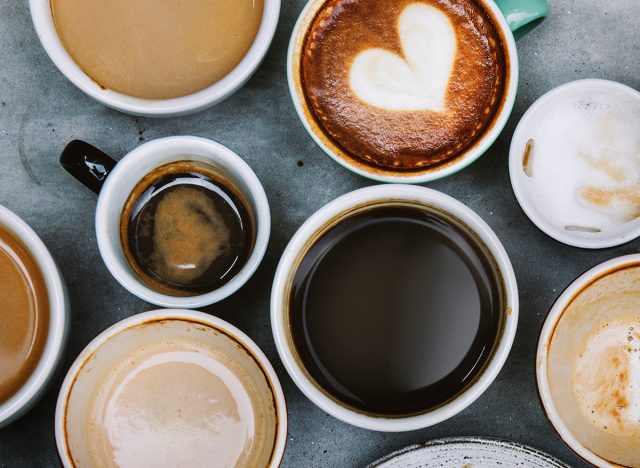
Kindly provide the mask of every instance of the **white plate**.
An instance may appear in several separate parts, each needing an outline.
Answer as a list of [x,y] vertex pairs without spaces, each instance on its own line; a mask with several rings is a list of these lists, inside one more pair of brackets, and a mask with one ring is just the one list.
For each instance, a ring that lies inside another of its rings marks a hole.
[[466,437],[437,439],[423,444],[410,446],[389,455],[369,465],[368,468],[410,468],[433,467],[468,468],[486,468],[498,466],[505,468],[515,467],[550,468],[569,468],[565,464],[545,453],[527,446],[518,443],[494,439]]

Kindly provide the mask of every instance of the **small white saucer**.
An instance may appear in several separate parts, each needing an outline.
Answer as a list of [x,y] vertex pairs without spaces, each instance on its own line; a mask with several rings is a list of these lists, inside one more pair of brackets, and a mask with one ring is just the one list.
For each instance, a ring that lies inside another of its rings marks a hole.
[[[549,210],[544,209],[547,205],[532,201],[534,193],[530,187],[529,175],[525,172],[523,164],[527,144],[535,130],[535,124],[543,119],[554,119],[559,122],[563,121],[561,115],[550,114],[550,108],[560,99],[572,94],[576,100],[583,94],[587,97],[589,92],[623,93],[628,95],[628,102],[637,101],[640,109],[640,92],[620,83],[598,79],[585,79],[564,84],[553,89],[535,101],[522,117],[516,129],[511,142],[509,160],[509,168],[511,183],[516,197],[524,212],[536,226],[552,238],[571,246],[592,249],[611,247],[625,243],[640,236],[640,218],[621,224],[615,228],[598,231],[587,227],[582,228],[571,225],[560,225],[552,220],[550,213],[553,207],[549,206]],[[531,157],[535,160],[535,141]]]

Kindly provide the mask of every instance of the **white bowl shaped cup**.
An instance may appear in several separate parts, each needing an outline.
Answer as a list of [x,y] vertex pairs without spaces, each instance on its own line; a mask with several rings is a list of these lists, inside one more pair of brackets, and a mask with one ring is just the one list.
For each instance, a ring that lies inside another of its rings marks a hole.
[[[391,184],[374,186],[353,191],[332,201],[313,214],[297,231],[284,251],[276,272],[271,295],[271,315],[272,329],[278,351],[287,371],[301,391],[314,403],[327,413],[347,423],[367,429],[392,432],[421,429],[441,422],[459,413],[471,404],[484,392],[497,376],[509,353],[515,336],[519,307],[516,278],[507,254],[498,238],[488,225],[472,210],[453,198],[437,191],[417,186]],[[300,260],[322,232],[358,208],[393,203],[411,204],[418,207],[422,207],[453,220],[478,241],[487,256],[494,264],[496,276],[501,278],[504,309],[502,331],[493,353],[485,368],[473,384],[445,404],[417,415],[390,417],[367,414],[347,407],[332,397],[317,384],[305,369],[294,347],[288,321],[288,308],[291,280]]]
[[[259,180],[251,168],[240,156],[221,144],[201,137],[177,136],[153,140],[138,147],[117,162],[89,144],[77,139],[68,144],[61,155],[60,162],[77,179],[99,195],[96,212],[96,235],[99,249],[106,266],[117,281],[131,293],[146,301],[163,307],[182,308],[196,308],[219,302],[235,292],[248,280],[258,267],[266,251],[270,234],[270,213],[267,197]],[[129,196],[140,180],[158,167],[177,161],[192,161],[206,164],[223,174],[244,196],[253,215],[255,238],[253,249],[246,263],[236,275],[217,289],[204,294],[188,297],[177,297],[155,291],[138,278],[126,259],[121,243],[120,224],[123,208]]]
[[135,115],[154,117],[169,117],[190,114],[204,109],[220,102],[231,95],[247,82],[262,61],[269,47],[275,32],[280,12],[280,0],[264,0],[264,9],[262,19],[254,42],[240,63],[228,74],[219,81],[200,91],[181,97],[169,99],[152,100],[133,97],[104,88],[90,78],[74,61],[64,47],[57,33],[49,0],[29,0],[32,19],[36,32],[45,50],[58,69],[76,86],[83,92],[107,106],[120,111]]
[[[577,404],[578,399],[575,395],[574,377],[578,356],[583,352],[591,334],[596,330],[609,327],[609,321],[629,317],[629,306],[622,301],[607,303],[605,294],[598,292],[585,301],[590,307],[569,310],[575,301],[596,282],[626,269],[640,267],[640,254],[633,254],[615,258],[595,266],[580,276],[565,289],[550,309],[539,337],[536,360],[536,377],[539,396],[548,419],[563,441],[579,456],[594,466],[610,468],[623,468],[624,464],[613,459],[622,457],[627,459],[630,453],[639,453],[640,445],[639,435],[604,432],[591,421],[592,416]],[[624,414],[626,408],[617,406],[619,399],[615,396],[624,382],[614,364],[608,361],[607,366],[614,371],[615,376],[607,384],[606,390],[612,410],[607,406],[597,416],[601,423],[603,414],[612,414],[611,420],[615,421],[615,411]],[[631,304],[637,304],[637,282],[633,284],[618,278],[611,280],[614,285],[613,293],[627,298]],[[633,386],[639,379],[628,365],[629,394],[637,393]],[[638,409],[630,397],[626,409],[632,413]],[[617,345],[605,349],[616,351]],[[636,353],[630,354],[636,360]],[[632,341],[629,345],[638,346]],[[599,372],[606,374],[600,367]],[[597,446],[601,451],[596,453]]]
[[11,232],[22,242],[33,257],[43,277],[48,294],[49,310],[49,326],[48,335],[42,355],[32,374],[18,391],[7,400],[0,404],[0,427],[6,426],[27,412],[42,395],[61,358],[67,332],[69,320],[69,300],[62,276],[54,260],[45,245],[33,230],[20,218],[10,210],[0,205],[0,225]]
[[[535,101],[528,109],[519,121],[510,144],[509,163],[510,180],[516,199],[527,216],[541,231],[558,241],[571,246],[589,249],[598,249],[611,247],[628,242],[640,236],[640,220],[636,219],[628,222],[615,229],[602,232],[570,231],[550,220],[547,214],[535,200],[536,193],[529,186],[531,181],[523,169],[523,157],[532,132],[535,131],[536,121],[560,117],[557,113],[553,116],[549,112],[549,108],[559,101],[570,99],[587,99],[590,92],[606,93],[625,97],[629,103],[636,103],[640,109],[640,92],[623,84],[603,79],[582,79],[563,84],[549,91]],[[536,154],[534,146],[533,155],[534,160]]]
[[[197,311],[173,309],[164,309],[146,312],[129,317],[115,324],[101,333],[89,343],[72,364],[62,385],[58,398],[55,417],[55,434],[58,451],[63,467],[75,467],[75,460],[89,458],[84,447],[84,432],[82,423],[92,397],[110,370],[135,349],[154,339],[165,339],[175,333],[179,336],[189,336],[189,340],[215,346],[229,353],[229,359],[238,362],[254,380],[257,389],[268,387],[268,395],[261,395],[264,401],[272,402],[274,409],[273,443],[268,468],[276,468],[280,463],[285,451],[288,421],[285,397],[277,375],[269,361],[257,344],[241,331],[222,319]],[[177,328],[169,329],[160,324],[164,322],[176,321]],[[192,322],[194,326],[189,331],[182,328],[179,322]]]
[[518,0],[504,1],[482,0],[482,4],[486,6],[502,39],[507,62],[506,84],[501,106],[492,122],[484,132],[469,148],[449,162],[435,167],[411,171],[395,171],[390,168],[373,167],[346,153],[332,138],[328,137],[315,119],[306,101],[301,74],[301,58],[308,29],[318,13],[328,0],[310,0],[302,11],[293,30],[289,46],[287,60],[287,75],[290,94],[298,116],[308,134],[323,151],[335,161],[353,172],[367,178],[381,182],[400,183],[423,183],[446,177],[463,169],[483,155],[498,137],[505,125],[511,113],[517,92],[519,71],[517,50],[514,35],[518,38],[529,32],[543,20],[549,12],[546,0]]

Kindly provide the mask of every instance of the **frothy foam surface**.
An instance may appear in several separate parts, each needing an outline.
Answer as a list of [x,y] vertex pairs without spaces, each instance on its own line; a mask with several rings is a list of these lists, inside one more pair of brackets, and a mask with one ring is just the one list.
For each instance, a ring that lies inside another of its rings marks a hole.
[[605,235],[623,231],[627,224],[640,216],[640,131],[640,99],[631,99],[628,92],[600,85],[572,89],[555,95],[535,111],[526,122],[526,128],[519,132],[518,154],[524,154],[528,142],[530,149],[519,177],[528,199],[539,216],[556,228],[585,233],[590,236]]
[[242,368],[214,350],[184,339],[174,339],[144,346],[134,351],[107,375],[89,409],[87,425],[87,444],[91,448],[92,463],[96,466],[134,467],[138,466],[170,467],[177,466],[208,467],[215,461],[216,466],[242,466],[251,452],[256,423],[250,379]]
[[439,9],[429,5],[415,3],[405,7],[398,20],[398,33],[403,55],[401,56],[385,49],[373,48],[360,52],[354,59],[350,73],[350,86],[355,94],[366,103],[386,110],[410,111],[427,110],[444,111],[446,107],[445,97],[454,63],[456,51],[456,33],[447,15]]
[[311,20],[300,51],[300,87],[304,97],[314,133],[337,153],[373,170],[420,171],[452,161],[478,140],[491,126],[501,107],[508,80],[508,63],[501,36],[490,14],[480,0],[327,0]]
[[607,432],[620,435],[633,435],[640,440],[640,314],[623,319],[605,323],[595,331],[587,342],[583,351],[577,360],[574,376],[574,389],[576,397],[584,416]]
[[553,403],[559,417],[576,440],[589,450],[610,462],[625,466],[640,467],[640,357],[640,267],[637,263],[618,267],[590,280],[570,301],[557,323],[550,342],[547,369]]

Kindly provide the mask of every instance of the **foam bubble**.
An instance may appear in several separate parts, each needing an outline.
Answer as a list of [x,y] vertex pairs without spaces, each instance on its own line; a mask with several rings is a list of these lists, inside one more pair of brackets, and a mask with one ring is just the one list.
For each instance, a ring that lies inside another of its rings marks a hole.
[[400,39],[403,57],[382,48],[373,48],[362,51],[354,59],[351,67],[349,80],[351,89],[359,99],[373,106],[389,110],[404,111],[432,110],[437,111],[446,111],[446,93],[456,54],[456,34],[449,17],[438,8],[424,4],[414,3],[406,7],[398,18],[398,32]]
[[640,131],[640,101],[629,98],[629,93],[609,87],[582,87],[557,94],[542,105],[530,117],[520,145],[524,157],[528,141],[533,143],[521,175],[523,186],[531,203],[539,215],[558,229],[564,229],[568,226],[581,229],[568,229],[592,234],[601,232],[609,234],[626,229],[624,225],[640,217]]

